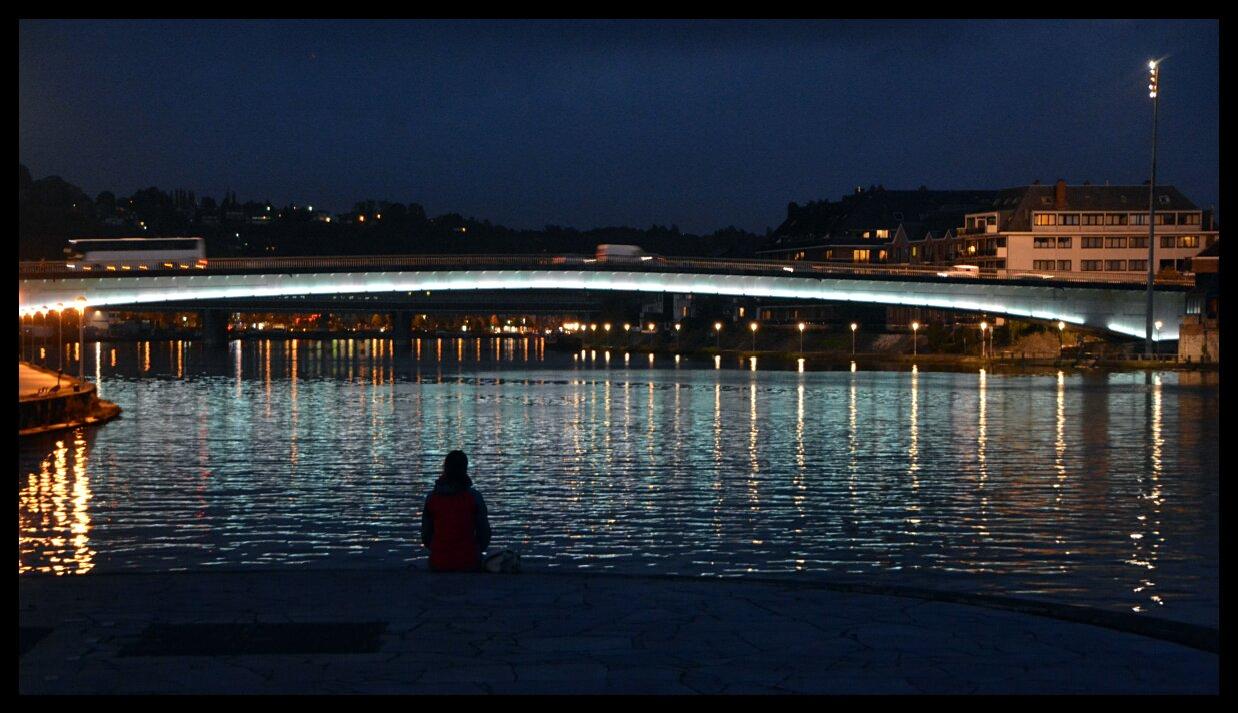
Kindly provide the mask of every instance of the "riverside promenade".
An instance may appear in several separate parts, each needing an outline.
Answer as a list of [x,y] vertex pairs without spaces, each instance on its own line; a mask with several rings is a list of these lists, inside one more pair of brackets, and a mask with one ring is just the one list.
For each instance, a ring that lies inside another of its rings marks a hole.
[[117,405],[97,398],[97,390],[94,384],[65,374],[58,375],[56,371],[19,361],[18,396],[19,436],[33,435],[86,425],[101,424],[119,415],[120,409]]
[[1191,636],[1148,636],[1121,629],[1122,615],[1098,616],[1107,627],[1017,611],[938,600],[928,591],[890,595],[813,583],[569,573],[437,574],[408,570],[300,570],[19,577],[19,691],[29,694],[112,693],[525,693],[705,694],[785,693],[1218,693],[1220,673],[1214,641],[1194,644]]

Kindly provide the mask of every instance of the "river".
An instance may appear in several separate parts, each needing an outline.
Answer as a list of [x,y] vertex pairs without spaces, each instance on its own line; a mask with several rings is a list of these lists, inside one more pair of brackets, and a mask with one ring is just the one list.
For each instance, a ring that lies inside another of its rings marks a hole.
[[18,457],[19,571],[63,573],[319,567],[346,568],[425,566],[418,535],[420,507],[448,449],[467,451],[473,478],[488,504],[497,546],[519,549],[527,568],[659,573],[697,576],[826,578],[998,593],[1218,625],[1219,504],[1219,389],[1216,375],[1187,372],[1011,375],[917,371],[779,369],[728,359],[723,363],[614,351],[554,352],[535,339],[419,339],[409,352],[394,354],[389,340],[235,342],[217,353],[191,342],[103,343],[86,348],[86,372],[125,413],[105,426],[22,441]]

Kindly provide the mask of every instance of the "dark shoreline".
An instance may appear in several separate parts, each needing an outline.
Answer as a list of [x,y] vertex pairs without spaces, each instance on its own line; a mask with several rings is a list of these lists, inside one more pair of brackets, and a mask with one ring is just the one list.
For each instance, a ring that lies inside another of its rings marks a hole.
[[[742,362],[745,369],[751,357],[779,369],[798,370],[798,359],[805,359],[805,371],[849,370],[854,361],[858,370],[909,370],[914,366],[920,371],[975,371],[982,369],[995,373],[1111,372],[1152,371],[1219,372],[1219,363],[1191,363],[1164,361],[1018,357],[983,359],[975,355],[922,353],[917,355],[883,352],[861,352],[854,354],[834,350],[804,351],[698,348],[675,349],[672,345],[634,345],[629,347],[584,343],[573,337],[546,342],[546,349],[564,354],[582,352],[649,354],[671,358],[676,356],[696,362],[709,363],[719,354],[727,363]],[[352,340],[392,340],[392,333],[375,331],[357,332],[307,332],[267,331],[230,335],[229,341]],[[408,339],[527,339],[544,338],[540,335],[521,335],[447,332],[413,332]],[[87,340],[87,342],[134,343],[153,341],[202,341],[197,333],[131,336],[125,335]]]

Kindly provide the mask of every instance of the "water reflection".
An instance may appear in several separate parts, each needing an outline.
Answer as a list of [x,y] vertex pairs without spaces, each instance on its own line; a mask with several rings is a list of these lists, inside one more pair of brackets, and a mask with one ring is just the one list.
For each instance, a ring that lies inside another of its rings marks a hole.
[[[24,445],[21,479],[18,492],[19,536],[19,573],[40,572],[58,574],[84,574],[94,568],[96,554],[90,539],[92,527],[90,508],[92,493],[87,468],[87,435],[85,429],[78,429],[49,443],[45,437]],[[27,465],[30,453],[40,451],[46,454],[36,465]]]
[[78,442],[22,444],[19,475],[20,571],[104,571],[306,566],[341,567],[403,566],[422,557],[414,532],[418,501],[450,447],[466,449],[491,506],[497,546],[517,545],[534,568],[572,567],[730,576],[822,574],[1056,599],[1207,622],[1216,620],[1218,395],[1215,383],[1189,383],[1196,375],[1167,373],[1151,383],[1131,377],[911,372],[835,371],[752,371],[748,358],[693,358],[623,361],[546,350],[542,341],[468,337],[398,348],[392,341],[266,340],[234,344],[216,355],[197,343],[106,345],[87,351],[88,368],[125,416]]

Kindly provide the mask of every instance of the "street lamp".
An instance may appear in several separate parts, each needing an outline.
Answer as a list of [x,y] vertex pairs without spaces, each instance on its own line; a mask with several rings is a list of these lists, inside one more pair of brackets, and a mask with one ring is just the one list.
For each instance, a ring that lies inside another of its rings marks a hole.
[[800,352],[802,355],[804,350],[803,345],[803,336],[806,326],[805,322],[799,322],[797,326],[799,331],[800,341]]
[[856,351],[856,331],[858,328],[858,324],[854,322],[850,323],[850,327],[852,334],[852,348],[851,353],[854,358]]
[[755,320],[749,324],[752,336],[752,349],[755,353],[755,335],[758,329],[758,324]]
[[919,321],[913,321],[911,325],[913,332],[913,358],[918,358],[918,330],[920,326]]
[[1149,77],[1148,92],[1153,104],[1151,173],[1149,186],[1148,247],[1146,290],[1145,354],[1151,355],[1153,347],[1153,309],[1154,297],[1153,288],[1154,282],[1155,212],[1156,161],[1159,82],[1159,62],[1151,59],[1148,63]]
[[1064,321],[1058,321],[1057,326],[1059,330],[1059,358],[1060,360],[1064,345],[1064,330],[1066,325]]
[[609,323],[604,323],[603,328],[606,333],[606,347],[609,348],[610,346],[609,338],[609,334],[612,325]]
[[680,342],[679,341],[679,335],[681,328],[681,323],[676,322],[674,327],[676,334],[676,350],[678,350]]
[[58,361],[57,388],[59,388],[60,382],[60,375],[63,370],[63,317],[64,307],[63,303],[57,303],[56,308],[58,315]]
[[625,332],[625,343],[626,347],[630,348],[630,335],[631,323],[624,323],[623,327]]
[[85,357],[84,336],[84,315],[87,305],[87,299],[83,296],[79,296],[75,301],[78,314],[79,330],[79,383],[84,383],[84,361]]
[[[47,338],[43,337],[40,340],[40,352],[34,352],[33,348],[34,342],[33,332],[32,332],[31,339],[32,360],[37,354],[42,362],[42,353]],[[39,316],[45,327],[46,325],[46,314],[49,308],[45,305],[40,308],[36,308],[33,313]],[[33,330],[33,315],[32,316],[32,329]]]
[[986,346],[985,337],[988,326],[987,321],[983,321],[979,324],[982,334],[981,342],[982,350],[981,358],[985,359],[987,355],[986,352]]
[[721,322],[715,322],[714,327],[716,335],[716,348],[720,353],[720,332],[723,326]]
[[20,323],[20,342],[21,357],[23,361],[27,360],[27,341],[26,334],[25,319],[30,312],[25,308],[21,308],[19,311]]
[[1155,353],[1159,358],[1159,353],[1160,349],[1159,342],[1160,340],[1159,333],[1163,325],[1163,321],[1157,320],[1154,324],[1156,335]]

